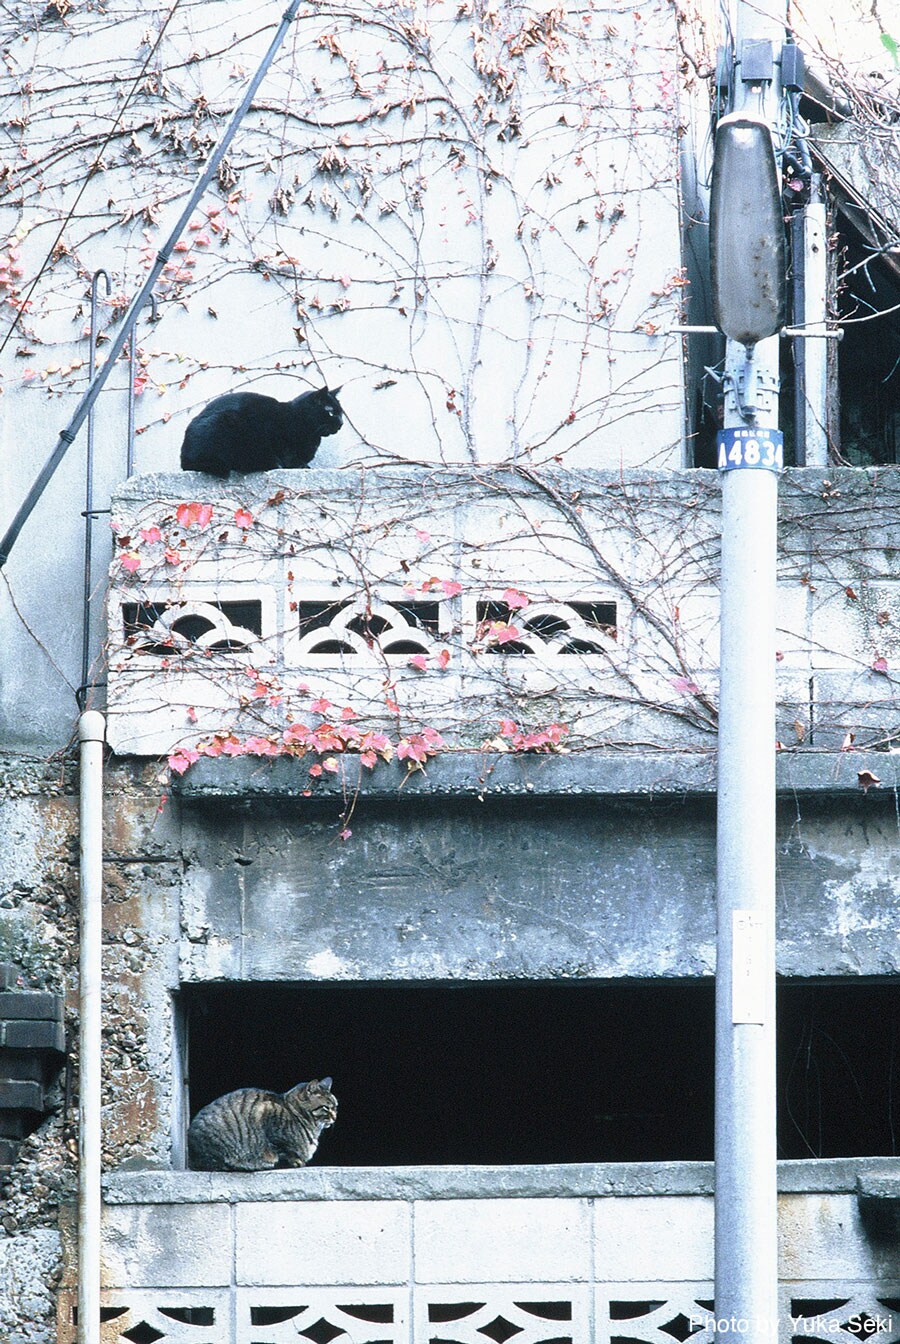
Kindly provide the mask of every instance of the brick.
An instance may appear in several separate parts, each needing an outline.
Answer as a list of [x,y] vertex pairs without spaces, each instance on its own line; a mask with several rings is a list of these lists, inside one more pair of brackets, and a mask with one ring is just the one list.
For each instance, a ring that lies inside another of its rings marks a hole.
[[41,1021],[21,1020],[5,1021],[0,1020],[0,1046],[8,1049],[51,1051],[65,1055],[65,1030],[61,1021]]
[[33,1020],[63,1021],[63,1001],[61,995],[40,991],[18,990],[4,992],[0,997],[0,1019],[7,1020],[25,1019]]
[[0,1138],[19,1141],[28,1136],[35,1129],[35,1112],[20,1110],[6,1110],[0,1109]]
[[103,1211],[103,1232],[104,1254],[103,1279],[105,1287],[135,1289],[147,1287],[171,1289],[181,1287],[199,1289],[218,1285],[227,1286],[231,1283],[232,1261],[231,1211],[228,1205],[211,1203],[196,1205],[165,1204],[105,1207]]
[[408,1283],[410,1273],[410,1205],[390,1200],[361,1201],[341,1200],[288,1203],[250,1202],[238,1204],[235,1211],[235,1266],[238,1285],[340,1284],[345,1285],[383,1285]]
[[19,1143],[17,1139],[7,1138],[0,1138],[0,1168],[5,1167],[11,1167],[14,1163],[16,1159],[19,1147]]
[[594,1205],[594,1275],[600,1281],[705,1281],[713,1278],[713,1196],[647,1197],[597,1199]]
[[21,973],[20,968],[13,963],[9,962],[0,962],[0,991],[4,991],[16,988],[17,978]]
[[0,1109],[7,1110],[31,1110],[41,1112],[44,1108],[43,1088],[40,1083],[32,1081],[12,1081],[0,1078]]
[[29,1081],[46,1083],[49,1070],[46,1054],[30,1051],[16,1051],[0,1048],[0,1079],[15,1081]]
[[582,1282],[590,1279],[590,1225],[588,1201],[581,1199],[519,1199],[446,1200],[415,1204],[415,1254],[416,1278],[419,1283]]

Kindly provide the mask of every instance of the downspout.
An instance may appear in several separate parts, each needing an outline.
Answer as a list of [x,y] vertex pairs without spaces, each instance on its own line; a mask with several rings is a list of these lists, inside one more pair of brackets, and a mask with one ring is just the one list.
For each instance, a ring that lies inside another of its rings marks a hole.
[[104,716],[90,709],[81,715],[78,722],[80,745],[80,865],[79,1046],[79,1148],[77,1241],[78,1264],[77,1313],[77,1344],[100,1344],[101,1218],[101,960],[102,908],[102,833]]

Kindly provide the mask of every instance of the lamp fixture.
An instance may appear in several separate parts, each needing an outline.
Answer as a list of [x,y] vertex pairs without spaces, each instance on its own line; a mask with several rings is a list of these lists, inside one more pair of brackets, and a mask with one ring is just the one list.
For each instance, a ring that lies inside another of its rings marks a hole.
[[723,334],[749,348],[780,331],[784,321],[785,293],[785,241],[779,181],[771,130],[765,120],[744,111],[722,117],[716,128],[710,207],[710,250],[714,321]]

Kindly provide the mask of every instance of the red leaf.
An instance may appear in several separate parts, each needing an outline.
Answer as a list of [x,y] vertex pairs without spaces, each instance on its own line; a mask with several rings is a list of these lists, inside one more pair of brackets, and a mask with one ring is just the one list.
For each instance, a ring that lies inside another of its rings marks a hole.
[[694,681],[686,677],[679,677],[670,679],[670,683],[677,691],[687,694],[700,694],[700,689]]
[[235,523],[241,528],[246,529],[252,525],[253,521],[253,517],[251,513],[242,507],[235,510],[234,519]]
[[179,775],[185,773],[189,766],[199,759],[199,754],[196,750],[190,749],[182,748],[177,750],[168,756],[168,764],[170,769]]

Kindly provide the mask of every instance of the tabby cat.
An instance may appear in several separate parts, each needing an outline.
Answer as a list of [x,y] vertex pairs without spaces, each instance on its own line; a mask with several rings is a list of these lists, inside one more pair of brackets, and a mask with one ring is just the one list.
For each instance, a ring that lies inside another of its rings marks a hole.
[[191,1123],[188,1133],[189,1166],[196,1170],[229,1170],[246,1171],[305,1165],[315,1153],[322,1130],[334,1124],[337,1112],[337,1101],[331,1091],[332,1079],[328,1077],[298,1085],[283,1094],[254,1088],[239,1089],[216,1099],[200,1110]]
[[228,393],[216,398],[188,424],[182,445],[180,461],[183,469],[202,471],[220,478],[227,478],[230,472],[246,473],[269,470],[278,467],[294,468],[307,467],[323,438],[337,433],[343,422],[343,413],[337,398],[340,388],[330,390],[326,387],[307,392],[287,402],[253,392]]

